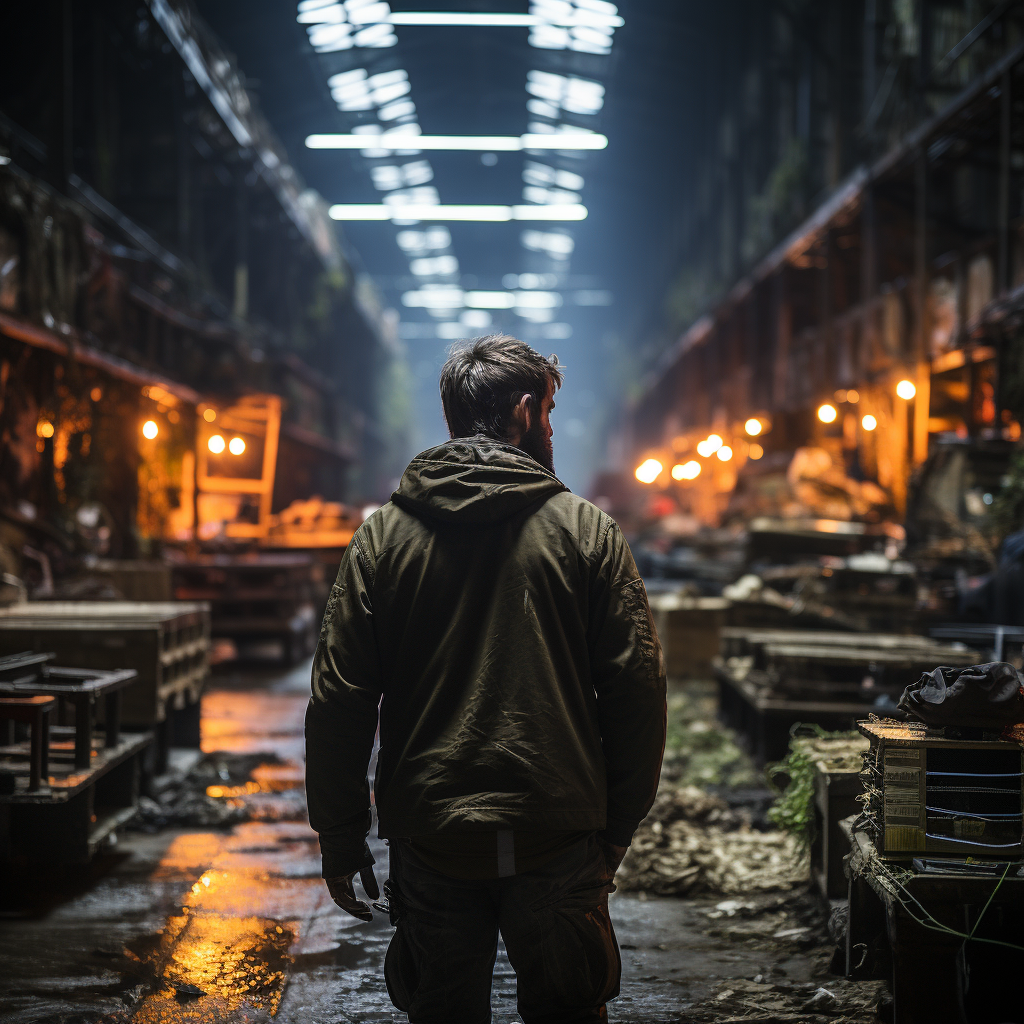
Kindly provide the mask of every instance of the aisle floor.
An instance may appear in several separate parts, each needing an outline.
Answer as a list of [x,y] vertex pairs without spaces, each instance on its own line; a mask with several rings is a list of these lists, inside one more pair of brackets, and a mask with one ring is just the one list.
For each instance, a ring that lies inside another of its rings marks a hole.
[[[130,832],[86,870],[42,872],[11,878],[0,903],[0,1019],[16,1024],[83,1024],[87,1022],[254,1022],[274,1017],[281,1022],[367,1024],[407,1019],[390,1005],[382,977],[382,961],[392,930],[383,915],[364,925],[335,908],[319,876],[318,845],[305,819],[302,797],[303,718],[308,692],[309,664],[288,672],[242,671],[219,677],[203,702],[203,751],[266,756],[269,766],[256,772],[261,791],[239,793],[255,818],[226,829],[162,829],[151,834]],[[609,1006],[609,1021],[653,1023],[686,1020],[686,1008],[710,996],[725,980],[771,976],[795,984],[810,982],[814,961],[790,948],[765,948],[721,935],[709,937],[707,912],[716,900],[684,900],[614,894],[611,911],[623,953],[622,995]],[[516,1022],[514,974],[502,952],[494,971],[494,1024]],[[386,877],[387,847],[373,838],[379,879]]]

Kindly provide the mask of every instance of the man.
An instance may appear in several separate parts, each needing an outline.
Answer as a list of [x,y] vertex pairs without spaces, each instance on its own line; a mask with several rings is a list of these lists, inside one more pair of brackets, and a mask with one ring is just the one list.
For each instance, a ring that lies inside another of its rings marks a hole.
[[344,555],[326,612],[313,670],[313,691],[306,722],[309,821],[320,834],[324,876],[338,906],[363,920],[373,919],[371,909],[355,897],[352,882],[357,872],[368,897],[378,898],[369,848],[370,802],[366,773],[379,720],[380,741],[374,787],[379,833],[390,844],[389,911],[397,929],[386,956],[385,977],[392,1000],[416,1024],[476,1024],[491,1021],[490,988],[499,930],[517,975],[519,1012],[526,1023],[605,1021],[605,1002],[618,993],[620,961],[606,902],[615,871],[656,794],[665,735],[665,675],[642,581],[621,533],[607,514],[569,492],[554,474],[549,416],[563,375],[557,364],[510,336],[490,336],[453,351],[441,373],[441,398],[452,440],[413,459],[390,503],[365,520]]

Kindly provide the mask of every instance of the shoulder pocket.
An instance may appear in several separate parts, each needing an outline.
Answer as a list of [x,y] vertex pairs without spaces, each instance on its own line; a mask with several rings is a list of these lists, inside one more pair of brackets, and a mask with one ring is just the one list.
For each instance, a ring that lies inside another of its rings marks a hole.
[[646,657],[654,657],[656,645],[653,623],[642,578],[638,578],[623,586],[621,592],[624,606],[633,624],[636,635],[638,648]]
[[326,606],[320,629],[319,640],[324,642],[329,625],[332,621],[339,601],[344,593],[344,587],[336,583],[332,587]]

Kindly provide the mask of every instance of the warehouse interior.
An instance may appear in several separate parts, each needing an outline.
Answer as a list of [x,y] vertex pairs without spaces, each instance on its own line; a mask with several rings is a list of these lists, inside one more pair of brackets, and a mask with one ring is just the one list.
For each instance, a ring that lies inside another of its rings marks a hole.
[[[41,0],[4,10],[0,68],[0,961],[0,1018],[17,1023],[403,1021],[380,972],[393,930],[386,913],[363,925],[331,900],[305,802],[304,724],[313,661],[339,565],[361,525],[389,502],[411,458],[448,440],[437,380],[452,345],[498,333],[520,338],[565,371],[552,420],[556,476],[619,524],[642,578],[668,678],[667,737],[659,791],[618,870],[609,905],[624,972],[609,1022],[1024,1023],[1013,979],[1024,960],[1024,323],[1024,5],[1014,0],[456,0],[440,9],[425,0]],[[514,968],[500,945],[491,996],[493,1022],[520,1024]],[[378,880],[387,878],[388,844],[370,832]]]

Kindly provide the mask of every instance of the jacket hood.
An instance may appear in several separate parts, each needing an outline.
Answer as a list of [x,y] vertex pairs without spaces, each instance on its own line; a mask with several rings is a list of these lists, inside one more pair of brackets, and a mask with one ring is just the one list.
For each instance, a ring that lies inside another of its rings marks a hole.
[[481,435],[456,439],[421,453],[411,461],[391,501],[412,514],[471,525],[495,523],[508,518],[530,505],[568,488],[522,450]]

